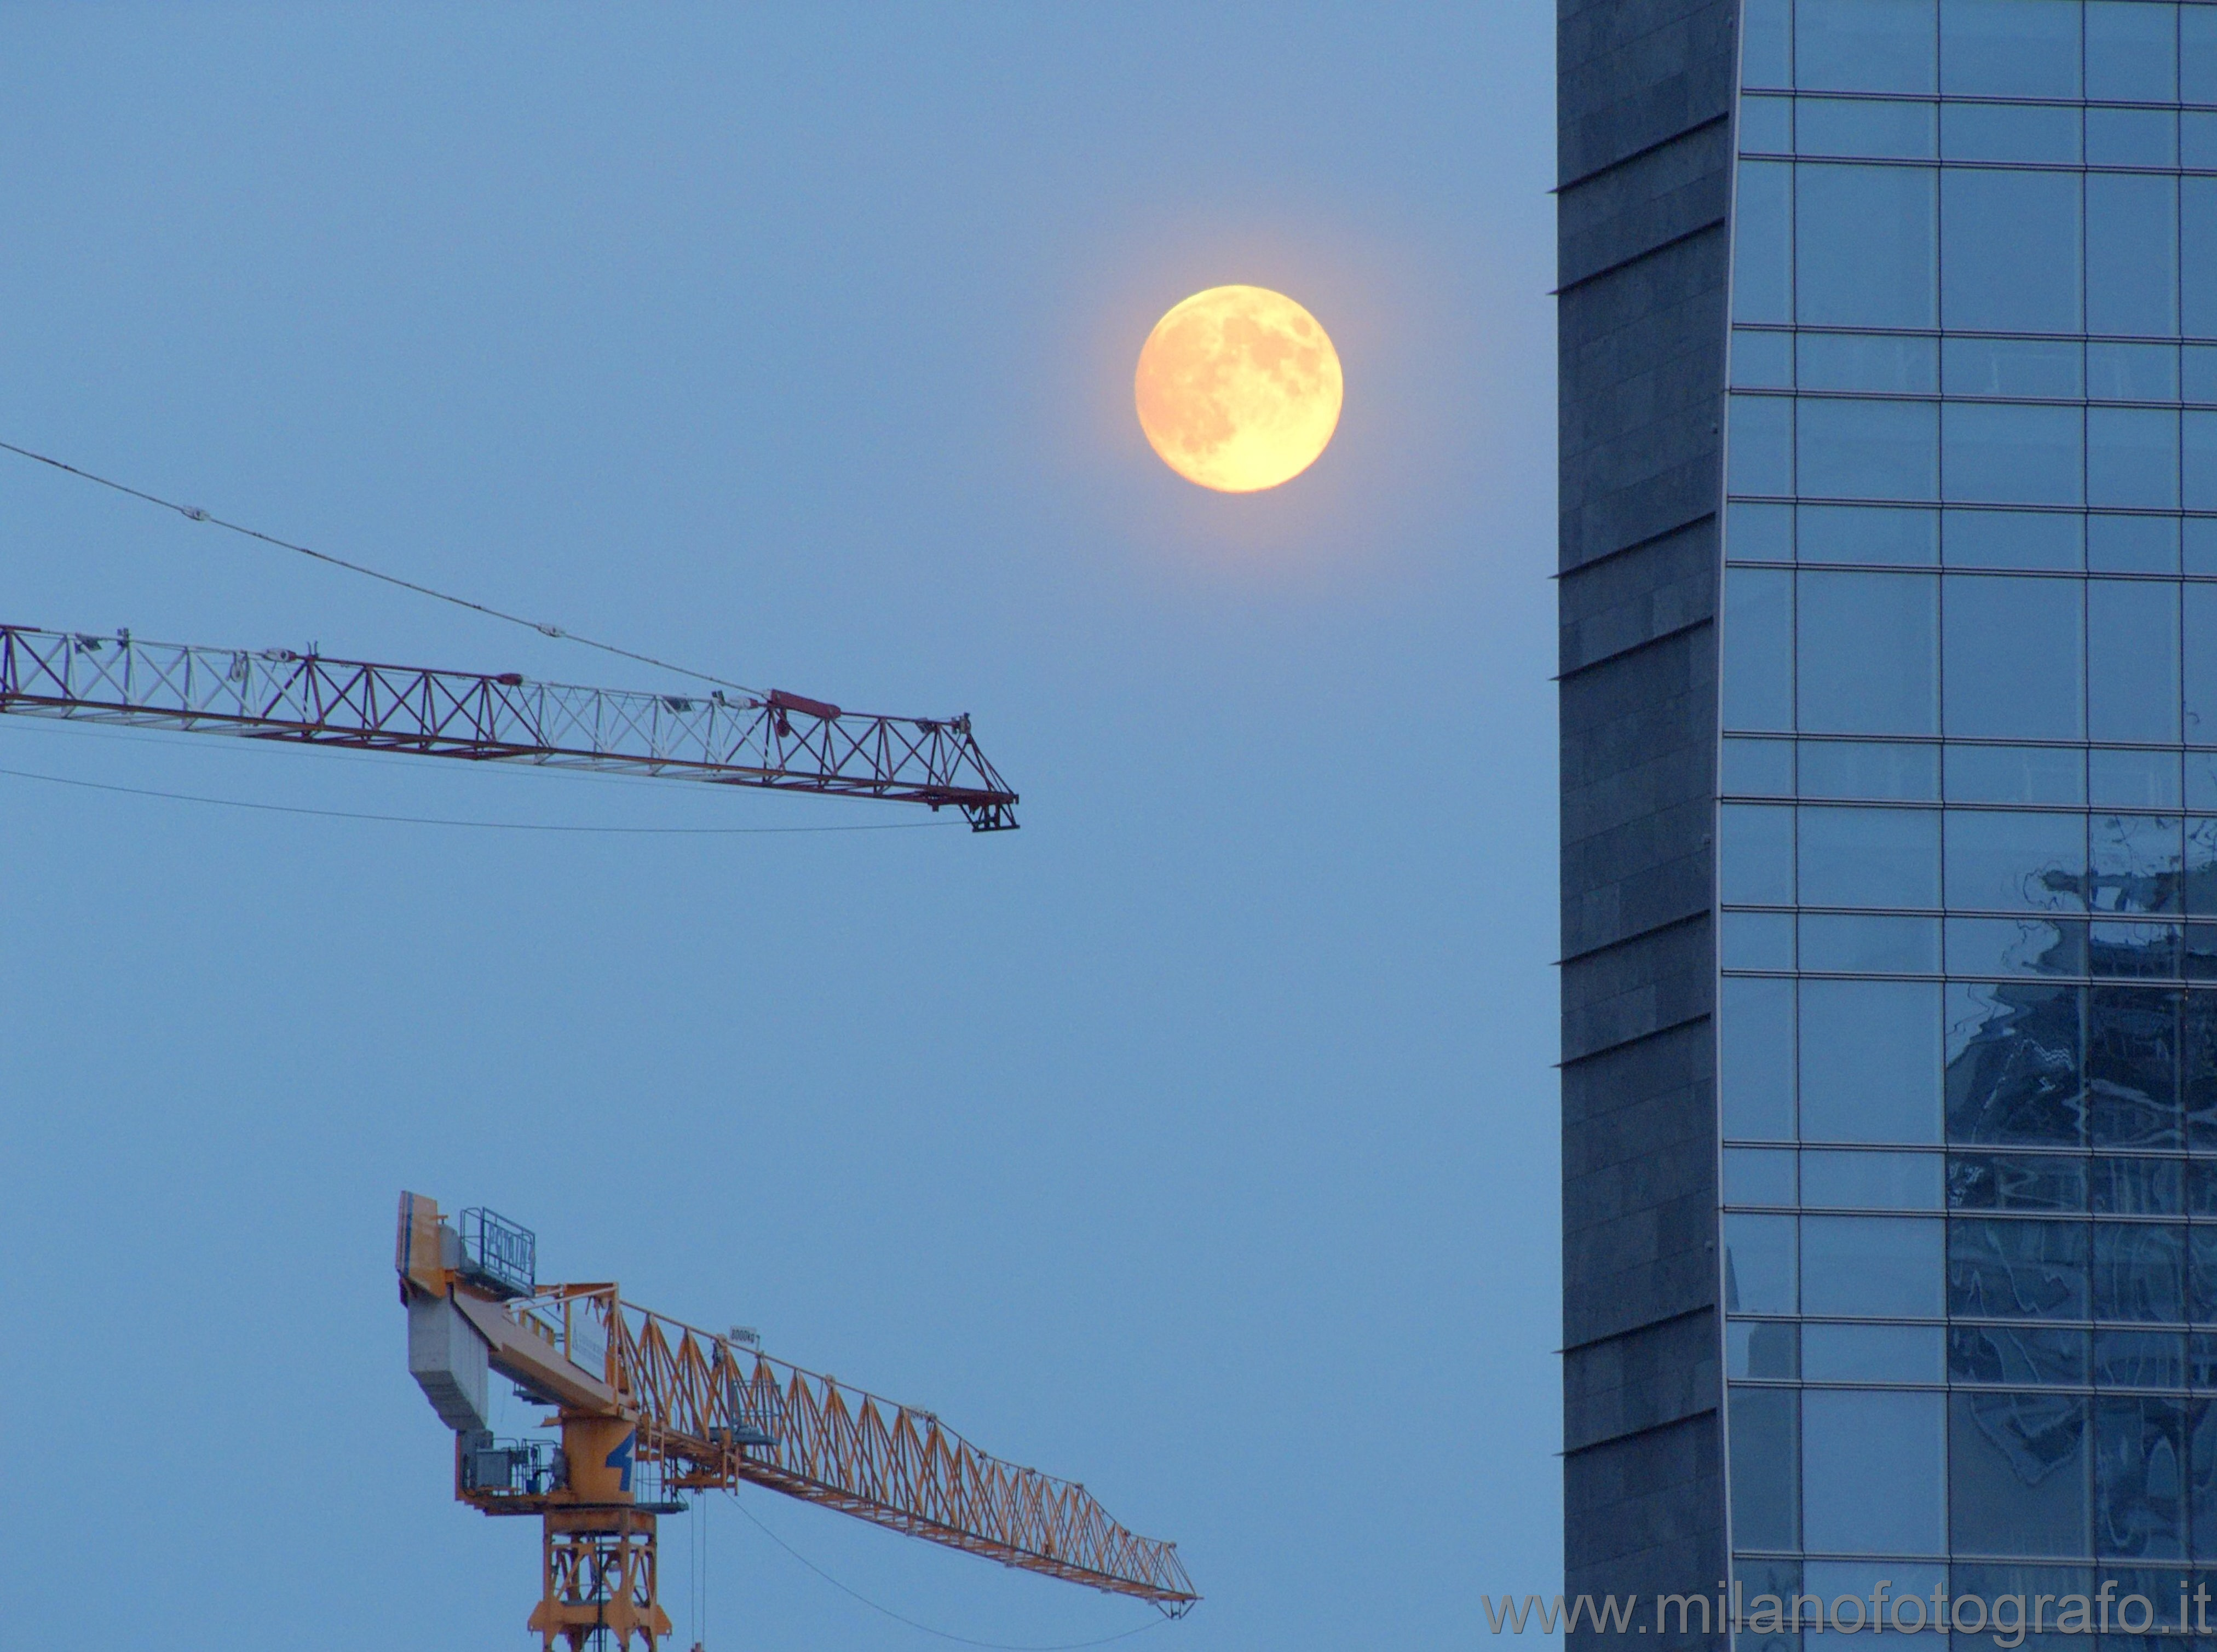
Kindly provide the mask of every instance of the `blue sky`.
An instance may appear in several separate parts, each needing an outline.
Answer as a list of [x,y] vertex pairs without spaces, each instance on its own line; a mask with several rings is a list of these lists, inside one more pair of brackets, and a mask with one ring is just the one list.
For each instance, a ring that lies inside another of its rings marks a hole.
[[[1024,796],[1023,828],[656,838],[473,832],[260,814],[0,777],[1,1155],[11,1168],[0,1472],[25,1645],[525,1645],[536,1535],[452,1503],[447,1436],[406,1377],[388,1246],[397,1191],[491,1205],[538,1229],[544,1276],[618,1279],[632,1298],[704,1324],[758,1323],[773,1352],[937,1411],[991,1450],[1082,1481],[1136,1530],[1178,1540],[1206,1604],[1133,1646],[1449,1645],[1477,1633],[1479,1591],[1552,1587],[1559,1576],[1552,605],[1551,16],[1544,7],[10,7],[0,72],[0,436],[290,537],[745,681],[901,714],[973,713],[983,746]],[[5,619],[650,687],[655,674],[388,591],[5,459]],[[330,809],[614,826],[908,824],[899,808],[6,722],[0,768],[114,784]],[[1131,413],[1131,364],[1155,318],[1192,290],[1238,281],[1287,291],[1331,331],[1348,379],[1339,435],[1311,473],[1261,496],[1207,494],[1152,458]],[[753,1493],[746,1506],[825,1571],[906,1616],[977,1640],[1059,1644],[1136,1628],[1146,1612]],[[707,1516],[713,1646],[944,1646],[856,1605],[724,1507]],[[689,1516],[664,1523],[665,1592],[685,1643]]]

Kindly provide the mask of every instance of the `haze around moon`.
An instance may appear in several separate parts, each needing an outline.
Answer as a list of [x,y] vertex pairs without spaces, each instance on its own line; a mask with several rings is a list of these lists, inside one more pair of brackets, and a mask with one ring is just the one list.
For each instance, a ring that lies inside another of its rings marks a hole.
[[1183,300],[1158,321],[1141,350],[1134,381],[1139,421],[1152,447],[1172,470],[1201,486],[1228,493],[1257,492],[1281,485],[1308,468],[1323,452],[1336,430],[1344,394],[1341,363],[1331,339],[1313,316],[1297,302],[1268,288],[1232,284],[1205,290]]

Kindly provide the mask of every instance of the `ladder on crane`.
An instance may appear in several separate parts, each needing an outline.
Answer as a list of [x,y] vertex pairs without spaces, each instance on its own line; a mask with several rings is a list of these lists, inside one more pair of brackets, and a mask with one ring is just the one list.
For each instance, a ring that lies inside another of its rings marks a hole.
[[[455,1497],[490,1515],[538,1515],[542,1520],[542,1591],[528,1625],[547,1649],[652,1649],[672,1627],[658,1596],[655,1516],[682,1508],[679,1493],[755,1484],[1002,1563],[1148,1601],[1176,1618],[1199,1599],[1173,1544],[1138,1537],[1114,1520],[1083,1486],[989,1457],[927,1411],[897,1404],[763,1354],[748,1333],[712,1333],[626,1302],[614,1283],[539,1284],[533,1234],[480,1208],[448,1222],[429,1197],[401,1194],[394,1260],[408,1316],[410,1370],[442,1420],[455,1432]],[[495,1440],[487,1407],[488,1373],[509,1378],[526,1398],[556,1411],[560,1442]]]

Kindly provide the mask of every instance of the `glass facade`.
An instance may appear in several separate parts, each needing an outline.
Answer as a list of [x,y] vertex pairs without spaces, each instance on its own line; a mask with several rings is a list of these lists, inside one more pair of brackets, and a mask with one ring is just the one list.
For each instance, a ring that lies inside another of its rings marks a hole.
[[1740,37],[1720,645],[1718,1043],[1730,1524],[1735,1571],[1748,1594],[2087,1594],[2111,1577],[2176,1626],[2181,1578],[2217,1585],[2217,4],[2112,0],[1746,0]]

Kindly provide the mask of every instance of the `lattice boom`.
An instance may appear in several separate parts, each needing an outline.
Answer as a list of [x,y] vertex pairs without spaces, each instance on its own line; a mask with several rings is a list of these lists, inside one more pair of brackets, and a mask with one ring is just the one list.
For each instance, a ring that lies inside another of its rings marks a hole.
[[680,1485],[722,1487],[744,1480],[1004,1563],[1156,1602],[1175,1617],[1198,1600],[1173,1544],[1140,1538],[1115,1522],[1083,1486],[1002,1461],[979,1451],[928,1412],[897,1405],[624,1302],[604,1287],[553,1287],[564,1308],[545,1321],[553,1333],[604,1346],[608,1380],[639,1419],[641,1451],[661,1455]]
[[231,651],[0,626],[0,711],[371,749],[678,777],[717,783],[958,807],[977,831],[1013,828],[1016,798],[977,746],[966,716],[923,720],[861,714],[780,691],[765,696],[662,695],[525,681],[518,673],[487,674],[353,662],[286,650]]

